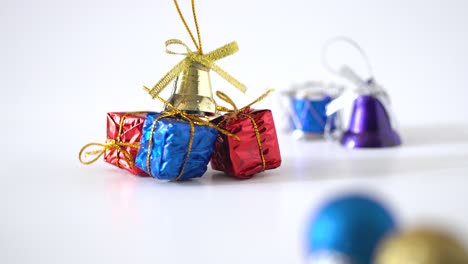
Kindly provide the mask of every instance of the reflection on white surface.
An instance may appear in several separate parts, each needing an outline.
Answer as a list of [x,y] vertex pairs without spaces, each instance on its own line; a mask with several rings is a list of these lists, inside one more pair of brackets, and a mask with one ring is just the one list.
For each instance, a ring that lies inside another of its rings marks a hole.
[[111,202],[111,223],[118,229],[126,226],[137,225],[141,223],[141,218],[140,213],[137,208],[134,206],[137,201],[135,201],[136,197],[136,189],[135,185],[138,180],[137,176],[133,177],[124,177],[119,181],[112,184],[109,184],[107,192],[109,201]]
[[353,264],[348,257],[338,252],[316,252],[316,253],[309,256],[307,264]]
[[[150,178],[137,177],[104,162],[91,166],[81,166],[77,160],[61,157],[61,153],[51,153],[28,161],[28,167],[12,153],[3,170],[5,176],[0,187],[1,236],[0,241],[5,253],[0,255],[1,263],[233,263],[304,263],[303,243],[306,225],[312,214],[323,202],[338,193],[355,190],[373,192],[386,201],[394,210],[400,223],[410,225],[429,220],[454,228],[463,239],[468,240],[467,206],[459,201],[466,200],[466,176],[468,169],[468,142],[461,131],[455,139],[444,141],[440,139],[414,141],[412,130],[406,130],[407,145],[389,150],[350,150],[332,142],[318,141],[296,141],[281,134],[280,141],[284,161],[280,168],[262,173],[249,180],[240,181],[210,170],[200,179],[178,183],[160,181]],[[426,132],[430,135],[438,135],[437,131],[427,127]],[[69,149],[75,155],[76,149]]]

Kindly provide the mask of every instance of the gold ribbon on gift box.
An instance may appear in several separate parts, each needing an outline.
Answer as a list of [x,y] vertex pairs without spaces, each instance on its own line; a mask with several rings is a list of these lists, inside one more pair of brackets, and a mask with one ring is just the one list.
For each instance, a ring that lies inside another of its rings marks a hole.
[[[82,147],[79,153],[79,159],[82,164],[88,165],[93,163],[97,161],[106,151],[111,150],[116,150],[123,153],[125,159],[131,168],[134,166],[134,162],[129,152],[123,148],[130,147],[135,149],[139,149],[139,142],[129,143],[121,141],[121,137],[123,130],[123,125],[126,118],[129,114],[141,114],[147,112],[128,112],[123,115],[120,120],[118,134],[116,139],[112,139],[108,142],[102,143],[97,143],[95,142],[89,143]],[[116,166],[120,168],[120,156],[117,152],[117,157]],[[86,151],[87,149],[94,147],[98,147],[101,149]],[[95,156],[94,158],[88,161],[84,159],[88,156]]]
[[266,167],[266,163],[261,142],[260,133],[256,122],[254,118],[251,114],[245,113],[246,109],[259,102],[266,98],[270,93],[274,91],[274,89],[268,89],[265,93],[249,104],[240,109],[238,109],[236,105],[232,99],[221,91],[217,91],[216,94],[220,99],[226,102],[231,105],[233,109],[230,109],[226,107],[221,106],[217,106],[217,110],[221,112],[225,112],[229,114],[223,118],[223,120],[218,123],[218,126],[230,119],[244,117],[248,118],[251,122],[254,129],[259,151],[262,162],[262,171],[264,171]]
[[170,181],[176,181],[180,180],[183,174],[189,158],[193,145],[193,140],[195,132],[195,125],[204,126],[210,127],[227,136],[233,137],[238,140],[240,139],[235,135],[227,131],[216,126],[210,122],[208,117],[206,116],[195,114],[190,114],[180,110],[175,107],[157,95],[156,98],[162,102],[169,110],[162,112],[160,116],[156,117],[151,127],[148,148],[148,152],[146,161],[146,165],[147,173],[151,175],[150,163],[151,157],[151,152],[153,144],[153,135],[158,121],[164,118],[172,117],[179,118],[189,123],[190,127],[190,135],[188,145],[187,152],[185,156],[183,165],[177,177]]
[[[170,39],[165,42],[166,53],[173,55],[182,55],[186,57],[177,64],[167,73],[150,89],[144,86],[144,88],[153,98],[153,99],[157,97],[161,91],[181,73],[189,69],[190,66],[194,63],[198,63],[214,71],[215,72],[232,85],[244,93],[248,88],[214,63],[216,61],[233,54],[237,52],[239,48],[236,42],[232,42],[206,54],[203,53],[202,44],[198,22],[196,14],[194,0],[192,0],[192,11],[197,32],[198,42],[195,38],[187,24],[178,4],[177,0],[173,0],[179,15],[197,50],[196,52],[192,51],[183,41],[176,39]],[[176,52],[170,49],[170,46],[182,46],[187,52]]]

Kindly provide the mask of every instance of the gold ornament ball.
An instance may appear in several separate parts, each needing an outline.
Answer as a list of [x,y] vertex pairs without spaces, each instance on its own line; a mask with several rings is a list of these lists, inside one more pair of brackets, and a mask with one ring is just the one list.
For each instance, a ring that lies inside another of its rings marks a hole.
[[379,248],[376,259],[375,264],[468,264],[468,254],[462,243],[451,235],[443,231],[431,229],[416,229],[391,236]]

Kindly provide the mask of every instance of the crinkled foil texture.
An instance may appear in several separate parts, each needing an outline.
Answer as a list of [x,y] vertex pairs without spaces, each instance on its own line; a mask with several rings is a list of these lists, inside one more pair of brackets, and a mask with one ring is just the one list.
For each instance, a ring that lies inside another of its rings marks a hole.
[[[124,112],[109,112],[107,115],[107,142],[117,139],[121,120],[124,116],[126,114],[123,124],[122,131],[120,138],[120,142],[131,143],[139,143],[142,136],[143,127],[147,113],[135,114],[128,114]],[[117,166],[117,167],[125,169],[136,175],[145,176],[149,176],[143,171],[135,166],[131,166],[126,159],[125,155],[119,149],[110,149],[105,152],[104,159],[107,162]],[[131,147],[121,147],[128,152],[134,162],[139,150]]]
[[[148,114],[143,129],[143,136],[140,142],[140,148],[136,160],[136,165],[144,171],[148,171],[147,162],[148,152],[150,153],[149,168],[152,176],[159,179],[170,180],[177,178],[183,166],[188,149],[190,134],[190,124],[183,120],[173,117],[168,117],[157,121],[153,134],[151,147],[149,150],[149,143],[151,132],[151,128],[155,120],[161,113],[152,113]],[[183,180],[201,176],[206,172],[208,163],[213,152],[215,142],[218,134],[218,130],[205,126],[201,126],[195,125],[195,132],[193,136],[193,144],[190,155],[183,173],[179,180]]]
[[[227,114],[213,120],[213,123],[220,124],[219,127],[238,136],[240,140],[221,134],[220,133],[215,144],[215,150],[211,161],[212,169],[222,171],[231,176],[243,179],[251,178],[253,175],[262,171],[262,161],[259,147],[255,131],[251,119],[241,114],[241,115],[235,118],[230,118]],[[260,136],[260,140],[265,161],[266,161],[266,170],[276,168],[281,165],[281,156],[276,131],[272,114],[270,110],[257,110],[245,109],[243,114],[248,114],[255,120]],[[229,118],[228,121],[221,122],[224,118]]]

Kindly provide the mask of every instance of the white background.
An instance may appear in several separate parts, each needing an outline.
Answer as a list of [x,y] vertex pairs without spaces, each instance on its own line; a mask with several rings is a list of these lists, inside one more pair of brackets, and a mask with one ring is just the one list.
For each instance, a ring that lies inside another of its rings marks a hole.
[[[249,181],[233,181],[209,172],[204,179],[190,183],[175,184],[137,178],[100,162],[92,167],[82,167],[77,160],[77,152],[86,142],[103,140],[105,135],[105,113],[109,111],[159,110],[160,106],[141,89],[142,85],[151,86],[182,58],[163,53],[164,41],[171,38],[180,38],[192,46],[171,1],[47,0],[42,1],[0,0],[0,15],[1,145],[2,182],[0,189],[0,263],[300,263],[302,259],[302,229],[307,215],[326,198],[342,190],[368,189],[378,193],[398,211],[403,224],[408,225],[427,219],[451,226],[466,240],[468,233],[466,195],[468,124],[468,57],[467,4],[463,1],[335,1],[276,0],[196,1],[204,46],[207,51],[234,40],[239,41],[239,53],[218,62],[224,69],[250,87],[246,97],[213,73],[213,89],[220,89],[233,96],[240,105],[248,103],[269,87],[286,90],[291,84],[312,80],[341,81],[324,70],[321,64],[322,45],[334,35],[346,35],[358,41],[369,56],[376,78],[390,93],[405,145],[398,149],[374,151],[346,151],[333,143],[315,143],[294,144],[288,136],[280,137],[284,161],[281,169],[263,174]],[[363,73],[359,58],[343,51],[336,61],[349,64]],[[279,111],[274,96],[257,105]],[[189,1],[180,1],[185,14],[190,15]]]

